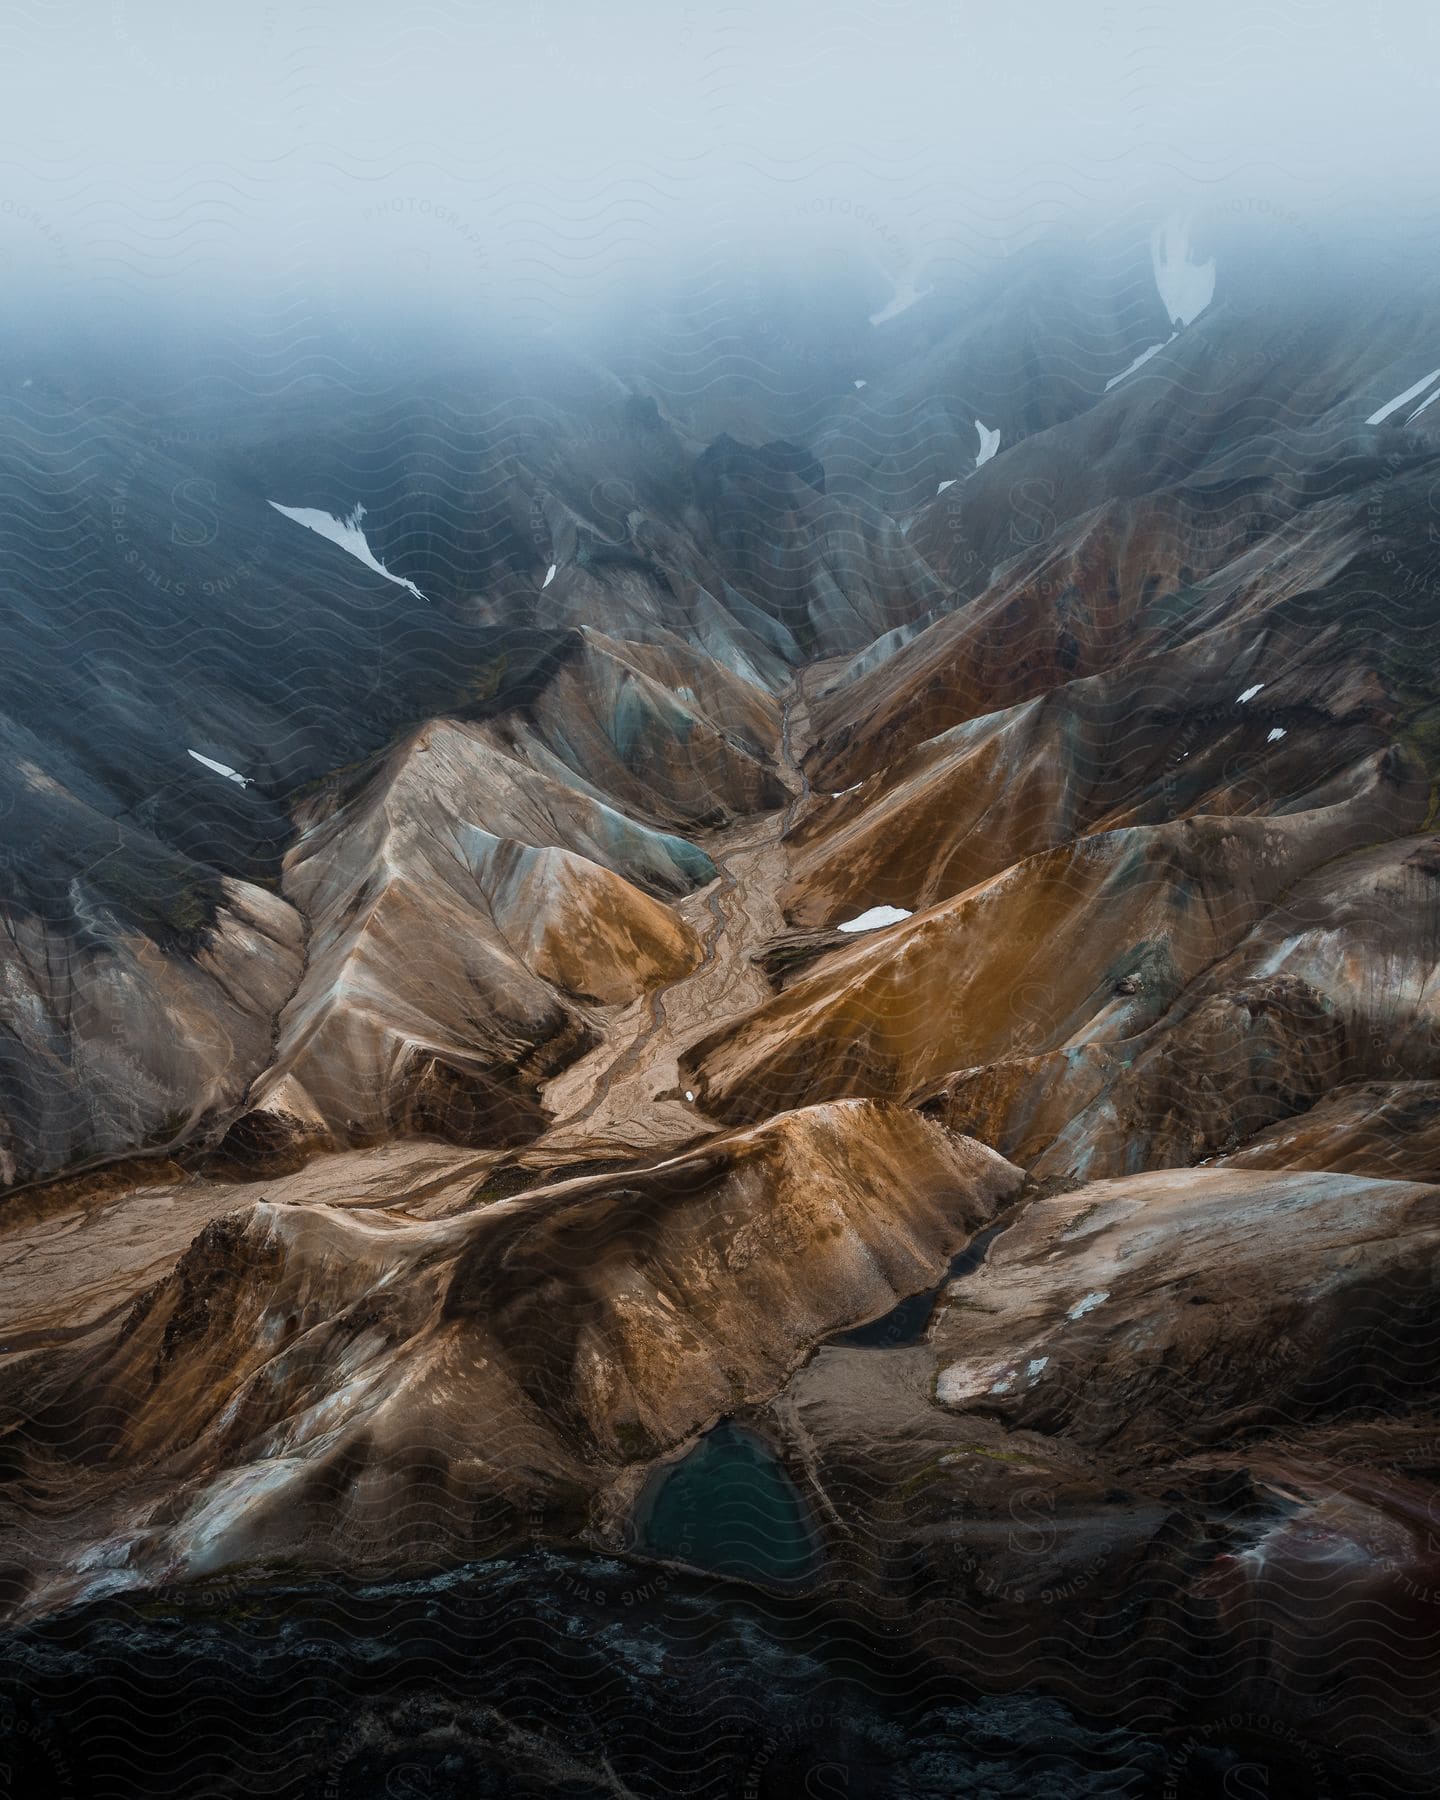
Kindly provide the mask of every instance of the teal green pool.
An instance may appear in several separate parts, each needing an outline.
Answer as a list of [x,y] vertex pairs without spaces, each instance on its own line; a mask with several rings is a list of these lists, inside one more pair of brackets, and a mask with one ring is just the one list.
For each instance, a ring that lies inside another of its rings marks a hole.
[[773,1582],[803,1581],[817,1573],[821,1559],[820,1539],[801,1492],[762,1440],[725,1420],[704,1436],[679,1462],[657,1471],[639,1496],[632,1522],[634,1549],[719,1573]]

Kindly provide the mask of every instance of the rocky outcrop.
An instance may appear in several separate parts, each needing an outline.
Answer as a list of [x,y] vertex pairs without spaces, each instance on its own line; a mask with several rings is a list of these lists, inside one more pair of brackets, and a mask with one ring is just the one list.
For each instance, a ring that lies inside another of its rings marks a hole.
[[580,654],[566,662],[533,710],[534,731],[570,778],[596,785],[620,805],[688,828],[725,825],[733,818],[778,807],[786,793],[771,764],[780,719],[774,696],[681,644],[625,644],[586,629]]
[[1383,754],[1367,759],[1314,812],[1226,820],[1210,817],[1099,834],[1025,861],[957,897],[838,951],[779,997],[688,1055],[697,1091],[716,1116],[731,1118],[845,1092],[909,1098],[950,1068],[970,1067],[1003,1057],[1117,1044],[1155,1021],[1203,970],[1236,947],[1287,885],[1381,832],[1419,823],[1428,804],[1428,787],[1419,768]]
[[625,1002],[694,968],[703,953],[694,931],[621,872],[662,890],[684,886],[711,867],[694,845],[635,823],[610,804],[567,789],[501,750],[482,729],[445,721],[420,732],[346,798],[319,803],[286,868],[286,891],[312,925],[305,977],[281,1018],[274,1058],[256,1087],[237,1144],[368,1141],[398,1130],[427,1130],[470,1142],[506,1142],[533,1136],[541,1126],[538,1084],[595,1038],[589,1007]]
[[299,981],[303,955],[303,922],[290,905],[252,884],[221,878],[211,915],[187,920],[188,948],[157,942],[113,910],[93,916],[93,939],[77,941],[55,923],[30,914],[11,919],[0,956],[6,1004],[0,1035],[0,1176],[6,1183],[25,1182],[59,1169],[138,1150],[165,1151],[191,1140],[214,1140],[234,1118],[271,1052],[273,1020]]
[[[1367,848],[1324,865],[1295,885],[1243,940],[1148,1027],[1114,1044],[1093,1042],[1036,1057],[1009,1058],[956,1075],[934,1097],[937,1115],[1020,1158],[1039,1179],[1064,1182],[1125,1171],[1187,1164],[1234,1151],[1249,1138],[1323,1101],[1337,1083],[1372,1075],[1427,1077],[1440,1066],[1434,999],[1438,946],[1433,936],[1435,840],[1425,836]],[[1293,1143],[1294,1167],[1340,1168],[1317,1143],[1307,1161],[1302,1136]]]
[[833,1578],[856,1583],[874,1606],[922,1635],[935,1662],[991,1687],[1041,1679],[1102,1715],[1136,1718],[1177,1711],[1190,1728],[1263,1717],[1261,1766],[1353,1767],[1376,1749],[1388,1781],[1412,1780],[1436,1738],[1419,1691],[1440,1648],[1428,1599],[1436,1558],[1424,1527],[1429,1401],[1436,1375],[1435,1264],[1440,1189],[1330,1174],[1272,1174],[1225,1168],[1137,1176],[1030,1203],[990,1247],[983,1265],[944,1288],[923,1342],[824,1348],[758,1419],[782,1453],[825,1537]]
[[[1343,673],[1319,658],[1302,702],[1296,684],[1288,699],[1246,666],[1254,642],[1228,624],[1173,652],[1139,657],[1104,675],[1064,682],[1044,694],[952,725],[842,789],[815,780],[814,802],[789,836],[795,853],[781,901],[797,926],[819,925],[881,903],[918,909],[961,892],[1028,856],[1107,829],[1201,815],[1275,814],[1307,809],[1340,784],[1357,761],[1392,742],[1393,707],[1359,667]],[[1312,649],[1288,632],[1273,645],[1278,663],[1292,666]]]
[[[990,1413],[1011,1430],[1036,1429],[1130,1456],[1160,1453],[1165,1459],[1259,1427],[1296,1429],[1310,1422],[1422,1406],[1434,1378],[1433,1282],[1428,1271],[1440,1241],[1440,1192],[1422,1185],[1371,1182],[1354,1176],[1207,1169],[1164,1172],[1089,1185],[1080,1192],[1030,1205],[961,1290],[965,1305],[941,1304],[929,1340],[940,1366],[934,1397],[944,1408]],[[1134,1356],[1136,1330],[1144,1332],[1148,1354]],[[1154,1288],[1162,1270],[1166,1297],[1159,1305]]]
[[1440,1181],[1440,1083],[1431,1081],[1359,1082],[1340,1086],[1322,1096],[1313,1106],[1250,1136],[1243,1147],[1218,1160],[1227,1166],[1258,1169],[1318,1168],[1385,1178]]
[[[50,1605],[81,1591],[283,1557],[343,1567],[404,1567],[419,1533],[433,1559],[469,1557],[528,1536],[582,1528],[588,1502],[730,1409],[768,1398],[826,1334],[874,1315],[928,1282],[1022,1179],[1001,1157],[907,1111],[846,1102],[796,1113],[656,1165],[551,1184],[426,1223],[333,1206],[284,1203],[282,1190],[207,1224],[171,1274],[138,1298],[121,1324],[12,1385],[6,1445],[22,1506],[12,1517],[18,1555],[42,1580],[28,1604]],[[73,1544],[105,1538],[104,1575],[62,1576],[68,1552],[34,1534],[41,1521]]]

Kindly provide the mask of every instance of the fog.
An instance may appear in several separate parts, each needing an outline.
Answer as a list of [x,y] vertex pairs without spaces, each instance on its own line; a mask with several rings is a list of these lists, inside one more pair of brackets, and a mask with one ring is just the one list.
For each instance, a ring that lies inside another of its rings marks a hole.
[[222,317],[264,335],[316,317],[363,337],[404,319],[501,319],[540,330],[557,318],[627,304],[681,270],[754,264],[844,273],[882,299],[974,269],[1063,225],[1087,231],[1176,207],[1255,220],[1258,231],[1301,246],[1323,234],[1360,254],[1381,239],[1433,259],[1440,13],[1425,0],[1275,0],[1268,4],[1093,4],[871,0],[864,3],[541,5],[532,11],[430,0],[414,5],[182,5],[175,0],[31,0],[6,20],[0,260],[13,323]]

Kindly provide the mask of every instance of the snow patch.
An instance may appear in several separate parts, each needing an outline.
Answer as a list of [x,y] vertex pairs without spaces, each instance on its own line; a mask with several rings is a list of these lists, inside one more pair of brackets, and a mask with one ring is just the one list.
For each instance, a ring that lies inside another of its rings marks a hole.
[[1240,693],[1237,697],[1237,703],[1246,704],[1262,691],[1266,684],[1262,682],[1254,685]]
[[179,1535],[183,1566],[191,1575],[201,1575],[233,1558],[232,1534],[300,1477],[303,1469],[299,1458],[273,1458],[253,1463],[221,1476],[182,1522]]
[[911,277],[907,274],[898,281],[891,277],[893,292],[891,300],[876,313],[869,315],[869,322],[874,326],[878,326],[900,315],[932,292],[932,288],[917,289]]
[[391,572],[373,554],[360,526],[366,509],[359,503],[345,519],[314,508],[292,508],[271,500],[270,505],[284,516],[335,543],[373,571],[408,590],[418,598],[427,599],[414,583]]
[[1048,1365],[1049,1360],[1047,1356],[1028,1361],[1026,1367],[1027,1381],[1032,1384],[1038,1379]]
[[1177,334],[1172,334],[1170,338],[1155,343],[1142,352],[1118,374],[1106,382],[1105,391],[1109,391],[1167,346]]
[[1286,736],[1286,728],[1281,727],[1271,728],[1267,736],[1267,742],[1276,742],[1282,739]]
[[1304,946],[1304,936],[1298,934],[1285,939],[1257,964],[1253,970],[1253,978],[1263,979],[1278,974],[1292,955]]
[[1407,419],[1405,423],[1410,424],[1440,398],[1440,387],[1437,387]]
[[951,478],[940,482],[937,487],[937,496],[947,490],[950,486],[955,485],[955,478]]
[[943,1369],[936,1380],[936,1401],[941,1405],[960,1406],[982,1399],[988,1394],[1008,1392],[1016,1377],[1016,1366],[1008,1360],[981,1361],[977,1359],[959,1361]]
[[244,787],[252,784],[250,780],[229,766],[192,749],[188,749],[187,754],[195,760],[214,772]]
[[868,931],[900,922],[912,916],[911,911],[887,905],[881,905],[870,909],[853,919],[839,924],[836,928],[843,933]]
[[558,566],[557,564],[552,563],[548,568],[542,584],[542,590],[550,585],[556,575]]
[[867,384],[866,380],[862,379],[856,379],[853,383],[854,389],[859,390],[865,388]]
[[1087,1294],[1070,1308],[1066,1315],[1069,1320],[1077,1320],[1096,1309],[1109,1297],[1108,1290],[1095,1290]]
[[1152,265],[1157,289],[1168,316],[1178,326],[1190,325],[1212,302],[1216,281],[1215,261],[1200,263],[1191,259],[1188,224],[1183,218],[1173,217],[1157,230],[1152,240]]
[[685,1092],[685,1098],[687,1102],[694,1103],[695,1096],[693,1091],[687,1089]]
[[975,468],[978,469],[994,457],[1000,447],[1001,433],[999,428],[989,429],[978,418],[974,422],[978,433],[980,446],[976,457]]
[[[1393,413],[1420,395],[1440,378],[1440,368],[1437,368],[1367,417],[1365,422],[1369,425],[1377,425],[1383,422]],[[1423,404],[1428,405],[1438,395],[1433,395]],[[1424,409],[1422,405],[1412,417],[1418,416],[1418,412]]]

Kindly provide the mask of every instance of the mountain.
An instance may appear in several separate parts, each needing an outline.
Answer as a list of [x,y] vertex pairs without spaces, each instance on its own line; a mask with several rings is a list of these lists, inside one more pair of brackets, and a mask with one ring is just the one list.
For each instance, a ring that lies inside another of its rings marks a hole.
[[[123,361],[0,370],[0,521],[11,599],[1,618],[0,1459],[10,1706],[26,1778],[123,1795],[214,1777],[204,1731],[188,1742],[164,1674],[177,1657],[284,1792],[370,1793],[417,1767],[436,1791],[650,1792],[795,1792],[834,1764],[867,1793],[1225,1794],[1257,1767],[1274,1793],[1418,1793],[1438,1753],[1435,1507],[1440,1501],[1440,419],[1435,280],[1400,269],[1380,283],[1318,253],[1302,279],[1222,220],[1017,251],[979,279],[891,300],[837,289],[770,334],[668,301],[653,341],[619,319],[587,338],[428,351],[380,381],[233,346],[175,370]],[[730,1710],[750,1723],[692,1768],[686,1721]],[[547,1679],[508,1665],[490,1616],[509,1619]],[[260,1699],[281,1696],[296,1734],[281,1760]]]

